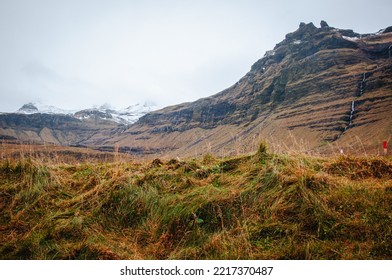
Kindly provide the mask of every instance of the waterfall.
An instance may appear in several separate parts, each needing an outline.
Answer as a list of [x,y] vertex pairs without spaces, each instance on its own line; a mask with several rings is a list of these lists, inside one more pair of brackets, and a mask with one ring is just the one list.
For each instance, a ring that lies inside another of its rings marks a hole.
[[353,100],[351,104],[350,119],[348,127],[352,125],[352,120],[355,109],[355,101]]
[[[352,100],[351,105],[351,107],[349,117],[349,123],[345,126],[343,131],[339,134],[335,136],[335,140],[339,139],[343,133],[349,129],[353,124],[353,119],[355,111],[355,100],[362,95],[363,95],[365,89],[366,77],[366,73],[364,73],[361,75],[361,79],[359,83],[359,96],[357,92],[354,96],[354,100]],[[391,46],[392,48],[392,45]],[[370,75],[369,76],[370,78]],[[355,96],[356,95],[358,96]]]
[[351,107],[349,119],[349,123],[344,129],[345,132],[351,125],[352,127],[352,121],[355,110],[355,102],[354,99],[351,103]]
[[[359,97],[354,95],[354,100],[352,100],[351,105],[351,107],[349,117],[349,123],[345,126],[343,131],[335,137],[335,140],[339,139],[343,133],[349,129],[353,124],[353,119],[355,111],[355,100]],[[364,73],[361,75],[361,79],[359,83],[359,96],[360,96],[364,93],[366,80],[366,73]]]
[[360,82],[360,89],[359,96],[361,96],[363,94],[364,90],[364,84],[366,80],[366,73],[363,73],[363,77],[361,81]]

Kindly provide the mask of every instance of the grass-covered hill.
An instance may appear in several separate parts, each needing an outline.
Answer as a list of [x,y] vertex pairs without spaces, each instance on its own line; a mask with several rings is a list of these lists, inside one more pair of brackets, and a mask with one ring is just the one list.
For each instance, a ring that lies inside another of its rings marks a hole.
[[124,161],[89,163],[68,163],[43,161],[38,158],[3,159],[0,163],[0,259],[392,259],[392,161],[390,157],[361,158],[346,156],[323,158],[312,157],[299,154],[291,155],[268,153],[263,144],[255,155],[220,159],[207,155],[203,159],[175,160],[162,161],[158,159],[147,163]]

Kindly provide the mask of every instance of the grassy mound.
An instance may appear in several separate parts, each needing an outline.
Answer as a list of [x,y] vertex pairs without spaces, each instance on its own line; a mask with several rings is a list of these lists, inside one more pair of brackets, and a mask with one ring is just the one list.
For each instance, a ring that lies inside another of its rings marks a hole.
[[69,164],[44,162],[30,158],[17,160],[3,160],[0,164],[0,259],[392,259],[392,160],[385,158],[356,158],[352,157],[318,158],[301,155],[294,156],[269,154],[262,144],[256,155],[222,159],[207,155],[203,159],[182,161],[174,159],[169,161],[155,160],[151,163],[134,163],[130,162]]

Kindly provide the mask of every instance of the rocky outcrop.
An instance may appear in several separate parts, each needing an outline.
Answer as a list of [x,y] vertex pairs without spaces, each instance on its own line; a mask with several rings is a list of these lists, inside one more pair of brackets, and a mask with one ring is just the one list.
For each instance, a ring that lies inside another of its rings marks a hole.
[[327,22],[323,20],[320,22],[321,29],[322,28],[329,28],[329,26]]
[[18,111],[20,113],[25,113],[29,114],[33,113],[37,113],[39,112],[37,107],[32,103],[26,103],[28,104],[24,104]]

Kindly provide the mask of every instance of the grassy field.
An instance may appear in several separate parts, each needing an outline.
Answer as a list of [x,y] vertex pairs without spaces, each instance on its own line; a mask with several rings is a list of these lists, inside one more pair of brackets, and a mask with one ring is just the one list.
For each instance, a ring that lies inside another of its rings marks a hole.
[[142,163],[121,159],[114,155],[110,161],[99,160],[68,163],[54,158],[50,160],[37,156],[3,157],[0,162],[0,259],[392,259],[392,159],[388,157],[369,157],[363,158],[346,156],[318,158],[299,154],[271,154],[262,143],[259,150],[253,155],[217,159],[209,154],[200,159],[178,160],[157,160]]

